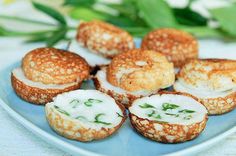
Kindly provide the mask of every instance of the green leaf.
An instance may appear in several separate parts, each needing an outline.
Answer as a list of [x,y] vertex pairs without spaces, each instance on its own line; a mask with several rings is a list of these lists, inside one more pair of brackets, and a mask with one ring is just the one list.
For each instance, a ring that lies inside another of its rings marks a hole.
[[179,107],[178,105],[170,103],[163,103],[162,106],[162,110],[165,111],[169,109],[175,109]]
[[59,112],[68,116],[70,116],[70,114],[66,111],[55,105],[54,104],[54,108]]
[[153,29],[146,27],[122,27],[123,29],[127,31],[132,35],[136,37],[144,37],[147,33],[151,31]]
[[61,24],[64,25],[66,25],[66,21],[63,15],[54,9],[50,7],[36,2],[32,2],[33,6],[40,11],[48,15],[57,21]]
[[74,18],[75,19],[80,19],[85,21],[98,20],[107,20],[110,16],[108,14],[104,13],[94,10],[90,9],[92,8],[82,7],[77,7],[70,12],[70,17]]
[[142,104],[144,105],[139,105],[139,107],[144,109],[149,108],[155,108],[155,107],[147,103]]
[[66,37],[67,29],[64,27],[60,28],[59,29],[59,30],[52,34],[52,36],[47,39],[46,42],[47,47],[53,47],[56,43],[60,41]]
[[27,23],[40,25],[55,26],[55,24],[53,24],[37,20],[34,20],[26,18],[13,16],[1,15],[0,14],[0,19],[7,20],[11,20],[15,22],[18,22]]
[[203,26],[207,25],[207,18],[203,17],[203,16],[196,12],[195,12],[188,7],[186,8],[174,8],[173,10],[176,17],[176,19],[178,22],[178,23],[191,26]]
[[233,36],[236,36],[236,16],[235,18],[236,12],[236,5],[232,5],[232,6],[223,7],[221,8],[217,8],[209,10],[214,19],[216,19],[219,23],[220,26],[224,31]]
[[27,36],[32,36],[30,37],[35,36],[45,36],[49,34],[55,30],[44,30],[40,31],[42,30],[30,32],[17,31],[8,29],[0,25],[0,35],[3,36],[12,36],[16,37]]
[[172,11],[172,10],[164,0],[138,0],[137,2],[139,10],[140,10],[141,17],[146,21],[149,26],[153,28],[166,27],[176,27],[177,23]]
[[190,27],[182,26],[184,27],[179,27],[179,29],[180,29],[189,33],[190,33],[199,38],[224,38],[228,37],[228,36],[218,29],[208,28],[210,27],[204,26],[196,27],[192,27],[188,26]]
[[65,0],[63,5],[79,6],[89,6],[93,5],[96,1],[97,0]]
[[48,36],[43,35],[41,36],[35,36],[31,37],[23,42],[27,43],[32,43],[39,42],[43,42],[48,39]]

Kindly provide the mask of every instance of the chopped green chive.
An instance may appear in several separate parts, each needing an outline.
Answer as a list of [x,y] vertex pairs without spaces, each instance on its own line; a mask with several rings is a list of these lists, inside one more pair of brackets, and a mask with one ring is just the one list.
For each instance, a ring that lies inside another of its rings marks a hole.
[[78,116],[74,119],[80,119],[87,120],[87,118],[83,116]]
[[189,116],[186,116],[182,119],[186,120],[190,120],[192,117],[192,115],[187,115]]
[[159,114],[154,118],[161,119],[161,115]]
[[152,117],[155,113],[155,111],[153,109],[152,112],[150,114],[146,114],[149,116],[147,117]]
[[74,100],[70,101],[70,104],[73,105],[72,108],[76,108],[78,105],[80,101],[77,99],[72,99]]
[[157,119],[161,119],[161,115],[160,114],[156,114],[157,112],[153,110],[152,111],[152,112],[148,114],[147,113],[148,117],[153,117]]
[[119,116],[117,117],[123,117],[121,118],[125,117],[123,116],[117,112],[115,113]]
[[175,109],[179,107],[178,105],[169,103],[163,103],[162,106],[162,110],[165,111],[169,109]]
[[64,110],[55,105],[54,104],[54,108],[59,112],[68,116],[70,116],[70,114]]
[[83,103],[85,104],[85,105],[89,107],[93,106],[92,105],[92,103],[87,101]]
[[100,113],[95,116],[95,121],[93,122],[102,124],[106,125],[110,125],[111,123],[106,122],[99,120],[99,117],[106,115],[104,113]]
[[196,111],[185,109],[181,110],[180,109],[179,113],[194,113]]
[[144,109],[149,108],[155,108],[155,107],[147,103],[142,104],[144,105],[140,105],[138,106]]
[[88,102],[95,103],[101,103],[102,101],[103,100],[89,98],[88,101]]
[[177,117],[179,117],[179,114],[166,113],[164,114]]
[[88,100],[84,102],[85,105],[89,107],[91,107],[93,103],[101,103],[102,101],[103,100],[89,98]]

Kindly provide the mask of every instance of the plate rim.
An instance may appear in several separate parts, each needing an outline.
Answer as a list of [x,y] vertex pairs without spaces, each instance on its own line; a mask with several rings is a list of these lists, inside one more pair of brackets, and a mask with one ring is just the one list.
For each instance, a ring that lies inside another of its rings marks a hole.
[[[74,155],[76,154],[80,154],[88,156],[104,156],[106,155],[96,153],[71,144],[64,141],[48,133],[28,120],[8,105],[2,98],[2,96],[0,96],[0,105],[11,117],[22,125],[27,129],[38,136],[40,138],[46,142],[52,145],[52,146],[69,153]],[[184,155],[192,153],[199,152],[215,144],[221,140],[225,138],[236,131],[236,125],[224,132],[210,139],[198,144],[189,147],[178,151],[165,154],[163,155],[169,156]],[[0,72],[2,72],[10,66],[9,64],[8,66],[1,68]],[[64,147],[62,148],[58,148],[59,147]],[[0,89],[4,92],[1,88]]]

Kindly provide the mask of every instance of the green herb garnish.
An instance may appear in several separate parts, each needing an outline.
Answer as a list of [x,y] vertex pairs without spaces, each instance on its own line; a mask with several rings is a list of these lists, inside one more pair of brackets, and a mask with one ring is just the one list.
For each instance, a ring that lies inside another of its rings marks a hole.
[[72,99],[74,100],[70,101],[70,104],[73,105],[72,108],[76,108],[78,105],[80,101],[77,99]]
[[192,117],[192,115],[187,115],[189,116],[186,116],[182,119],[186,120],[190,120]]
[[102,101],[103,100],[89,98],[88,101],[88,102],[97,103],[101,103]]
[[[209,9],[210,16],[206,18],[190,7],[193,0],[189,0],[187,6],[180,8],[172,7],[169,3],[164,0],[123,0],[118,3],[104,3],[103,1],[95,0],[64,0],[64,7],[70,6],[70,10],[66,16],[69,16],[77,20],[86,21],[99,20],[111,23],[124,29],[136,37],[142,37],[154,29],[165,27],[179,29],[188,32],[199,38],[214,38],[229,39],[235,42],[236,34],[236,21],[235,17],[236,11],[236,7],[235,3],[231,2],[226,6]],[[52,46],[62,40],[69,40],[73,38],[68,38],[68,34],[70,30],[74,30],[77,28],[69,26],[66,21],[65,16],[58,11],[48,6],[36,2],[32,2],[34,8],[52,18],[56,22],[45,22],[38,20],[5,15],[0,15],[0,19],[37,25],[47,26],[48,28],[47,32],[41,32],[37,30],[33,32],[25,32],[15,29],[11,30],[4,26],[0,26],[0,36],[13,36],[15,37],[20,36],[26,38],[30,42],[45,42],[47,46]],[[216,27],[212,27],[208,26],[209,21],[213,20],[220,24]],[[113,11],[109,11],[100,7],[109,8]],[[93,7],[95,6],[101,6],[99,7]]]
[[155,111],[153,109],[151,113],[147,114],[149,116],[147,117],[152,117],[155,113]]
[[119,116],[117,117],[123,117],[121,118],[125,117],[123,116],[117,112],[115,113]]
[[89,98],[88,100],[83,103],[87,106],[90,107],[92,106],[92,104],[97,103],[101,103],[102,101],[103,100]]
[[149,108],[155,108],[155,107],[147,103],[142,104],[144,105],[140,105],[138,106],[144,109]]
[[180,113],[194,113],[196,111],[185,109],[178,111]]
[[179,114],[166,113],[164,114],[177,117],[179,117]]
[[55,105],[54,104],[54,108],[59,112],[68,116],[70,116],[70,114],[64,110]]
[[100,120],[99,117],[106,115],[104,113],[100,113],[95,116],[95,121],[93,122],[106,125],[111,125],[111,123],[105,122]]
[[175,109],[179,107],[178,105],[169,103],[163,103],[162,106],[162,110],[165,111],[169,109]]
[[87,120],[87,118],[83,116],[78,116],[74,119],[80,119]]
[[159,114],[154,118],[161,119],[161,115]]
[[147,113],[148,117],[153,117],[157,119],[161,119],[161,115],[159,114],[157,114],[157,112],[153,110],[152,111],[152,112],[148,114]]

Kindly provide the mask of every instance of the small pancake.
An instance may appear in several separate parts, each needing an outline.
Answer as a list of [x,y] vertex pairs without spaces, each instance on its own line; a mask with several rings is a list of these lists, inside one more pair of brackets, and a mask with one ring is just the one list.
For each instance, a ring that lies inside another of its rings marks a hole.
[[120,105],[116,104],[114,99],[107,95],[98,91],[94,90],[77,90],[65,93],[64,93],[55,97],[53,102],[46,104],[45,110],[47,119],[49,124],[53,130],[55,130],[58,134],[70,139],[72,139],[84,142],[106,138],[116,132],[122,125],[125,120],[125,109]]

